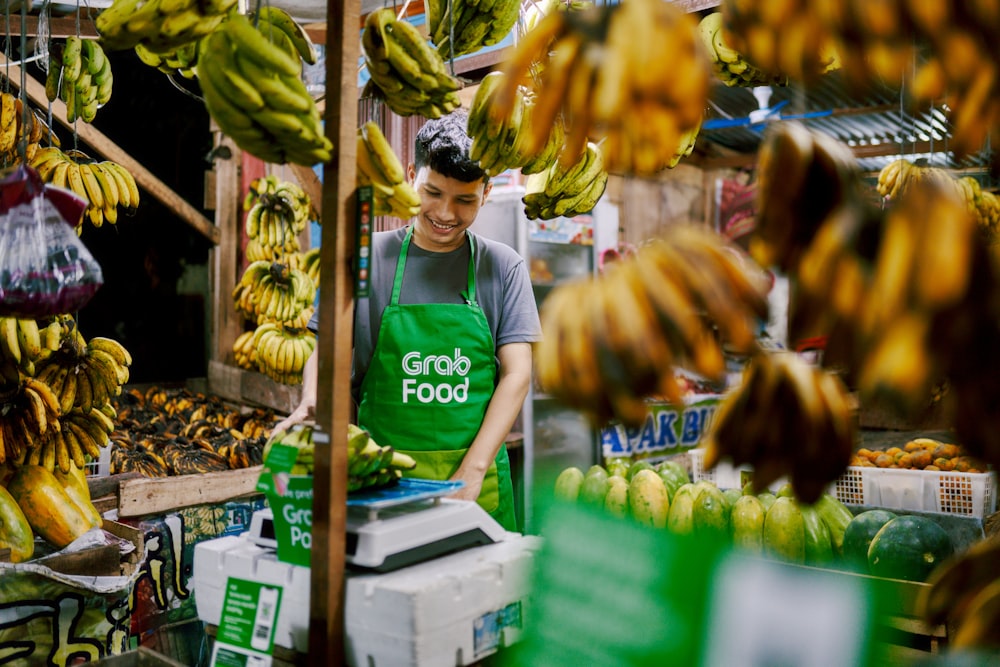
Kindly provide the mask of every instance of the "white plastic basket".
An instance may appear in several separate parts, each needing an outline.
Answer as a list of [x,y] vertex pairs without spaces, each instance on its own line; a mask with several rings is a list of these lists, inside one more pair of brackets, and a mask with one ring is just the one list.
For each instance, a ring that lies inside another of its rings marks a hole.
[[877,468],[851,466],[835,483],[831,491],[841,502],[851,505],[862,505],[891,509],[935,512],[969,517],[984,518],[997,510],[996,472],[974,473]]
[[[752,479],[753,467],[748,465],[734,466],[725,461],[720,461],[711,471],[704,468],[704,458],[705,452],[704,448],[695,448],[687,451],[690,458],[692,480],[696,482],[701,481],[709,481],[721,489],[736,488],[741,489],[746,483]],[[787,478],[782,477],[769,485],[769,489],[776,492],[787,482]]]
[[99,459],[90,461],[86,465],[85,472],[87,476],[98,477],[104,477],[110,475],[110,462],[111,444],[109,441],[106,446],[102,447]]

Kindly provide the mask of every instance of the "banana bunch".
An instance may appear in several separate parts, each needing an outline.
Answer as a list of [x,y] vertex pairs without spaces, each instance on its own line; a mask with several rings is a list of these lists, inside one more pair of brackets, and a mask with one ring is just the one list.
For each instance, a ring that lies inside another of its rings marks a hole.
[[77,330],[65,339],[59,350],[50,355],[37,365],[36,379],[49,386],[58,398],[60,414],[67,415],[76,407],[87,415],[93,409],[100,409],[121,393],[129,378],[129,368],[132,362],[131,356],[121,344],[111,338],[95,337],[85,342]]
[[367,17],[362,35],[362,45],[366,67],[372,83],[378,90],[388,107],[396,114],[402,116],[420,115],[427,118],[437,118],[453,111],[462,105],[457,93],[462,83],[448,73],[443,60],[413,25],[404,20],[397,20],[391,7],[372,11]]
[[565,135],[561,121],[554,123],[546,143],[538,153],[526,152],[526,138],[531,121],[534,99],[526,88],[519,86],[515,92],[515,101],[510,115],[502,119],[490,117],[489,109],[493,103],[496,92],[503,80],[503,73],[495,71],[488,74],[482,79],[472,102],[467,121],[467,132],[473,140],[469,157],[479,162],[480,166],[488,175],[493,176],[507,170],[520,168],[523,174],[538,173],[548,168],[555,160],[562,146]]
[[[297,185],[287,181],[281,181],[271,190],[256,195],[255,200],[250,206],[245,221],[245,231],[249,239],[258,243],[261,248],[252,250],[263,258],[279,259],[286,254],[296,253],[300,249],[299,236],[308,226],[311,216],[312,206],[309,196]],[[248,193],[245,203],[250,201]]]
[[248,187],[248,190],[244,198],[242,206],[244,211],[249,211],[261,196],[268,194],[274,194],[282,181],[274,173],[253,179]]
[[1000,538],[991,536],[971,544],[964,552],[933,570],[917,600],[917,613],[929,624],[947,624],[949,628],[949,646],[958,651],[973,649],[1000,649],[1000,636],[997,631],[1000,626],[1000,579],[997,575],[996,565],[1000,552]]
[[374,215],[389,215],[402,219],[409,219],[419,214],[421,201],[416,191],[411,184],[406,181],[406,174],[400,161],[375,121],[368,121],[358,128],[357,137],[357,185],[371,185],[373,189]]
[[294,464],[290,471],[293,475],[312,475],[314,471],[315,442],[313,437],[315,426],[312,424],[298,423],[285,430],[275,431],[268,437],[263,449],[263,460],[266,461],[273,446],[277,444],[293,447],[297,450],[296,459]]
[[604,169],[603,158],[599,147],[591,142],[578,162],[565,168],[560,160],[554,160],[548,170],[528,177],[526,181],[525,194],[522,199],[528,219],[540,219],[547,220],[563,216],[571,217],[591,211],[604,193],[609,175]]
[[328,162],[331,158],[332,144],[324,133],[320,113],[301,76],[302,64],[300,49],[313,53],[312,44],[302,45],[300,35],[291,36],[282,30],[281,25],[261,20],[256,28],[245,15],[235,14],[199,43],[198,76],[207,109],[224,133],[230,136],[239,147],[267,162],[278,164],[290,162],[307,166]]
[[599,278],[575,281],[555,288],[546,298],[540,310],[543,338],[534,351],[538,385],[569,406],[588,414],[597,425],[613,417],[633,426],[642,423],[647,413],[646,397],[660,396],[678,404],[682,398],[674,370],[684,367],[716,382],[725,375],[722,344],[742,355],[755,349],[756,322],[767,315],[766,282],[762,272],[739,260],[739,256],[716,234],[705,229],[676,225],[661,239],[643,246],[635,255],[610,264]]
[[173,51],[191,42],[195,42],[214,31],[227,17],[237,0],[114,0],[109,7],[100,11],[95,20],[95,26],[105,47],[112,50],[132,49],[140,42],[151,51],[161,53]]
[[556,11],[579,11],[593,7],[595,3],[590,0],[540,0],[530,2],[523,12],[522,24],[519,28],[522,34],[531,30],[546,16]]
[[994,243],[1000,231],[1000,199],[992,192],[982,190],[980,184],[974,177],[967,176],[959,178],[955,181],[970,213],[976,220],[979,228],[983,233],[988,243]]
[[[63,462],[70,461],[79,468],[83,467],[88,460],[97,460],[100,456],[102,448],[110,446],[109,437],[114,430],[115,411],[113,407],[108,403],[100,408],[92,408],[88,413],[76,407],[59,418],[60,430],[53,435],[51,446],[54,451],[50,455],[47,448],[42,450],[38,464],[47,467],[53,459],[56,465],[62,470]],[[27,462],[35,463],[34,455],[27,457]]]
[[58,137],[51,131],[41,115],[31,108],[25,116],[23,102],[9,92],[0,92],[0,166],[6,167],[20,164],[21,158],[19,146],[24,145],[26,158],[30,162],[38,150],[43,139],[50,145],[59,146]]
[[[740,385],[729,393],[718,407],[706,436],[705,467],[710,470],[723,458],[731,459],[734,465],[749,464],[754,467],[753,484],[755,489],[762,490],[782,476],[788,475],[796,498],[808,504],[815,502],[824,492],[829,483],[841,476],[847,467],[855,446],[856,426],[853,407],[846,385],[834,374],[809,364],[794,352],[781,352],[756,354],[745,367]],[[780,413],[780,420],[773,416]]]
[[46,97],[50,103],[60,98],[65,103],[67,121],[71,123],[78,118],[88,123],[93,122],[98,109],[110,100],[113,84],[113,78],[110,62],[100,44],[95,40],[84,40],[77,36],[68,36],[61,50],[54,49],[50,51],[45,87]]
[[[50,444],[54,433],[60,430],[60,412],[58,400],[50,388],[35,378],[26,377],[4,396],[4,410],[0,420],[0,463],[7,462],[13,464],[22,463],[33,457],[37,463],[42,451],[46,453],[46,467],[52,470],[55,462],[54,451]],[[65,466],[59,465],[64,472],[69,472],[68,460]]]
[[233,347],[234,358],[237,366],[247,370],[257,370],[256,348],[253,343],[255,331],[246,331],[239,335],[234,342]]
[[0,316],[0,363],[10,362],[15,370],[6,369],[0,376],[6,381],[18,382],[20,379],[17,375],[18,370],[26,375],[35,376],[35,365],[61,347],[62,326],[58,320],[54,319],[42,329],[36,320]]
[[400,479],[404,470],[411,470],[416,467],[416,461],[411,457],[395,450],[389,445],[378,445],[368,432],[353,424],[348,425],[348,492],[387,486],[395,483]]
[[305,364],[315,347],[316,335],[304,328],[293,328],[272,322],[264,322],[254,332],[251,340],[256,360],[256,368],[262,373],[279,383],[293,385],[302,384],[302,374]]
[[447,59],[473,53],[486,46],[496,44],[504,39],[514,28],[520,12],[520,0],[428,0],[427,5],[427,19],[428,31],[439,54]]
[[[54,145],[38,149],[29,163],[39,174],[43,181],[55,186],[70,189],[90,202],[84,214],[94,227],[100,227],[106,222],[114,225],[118,219],[118,206],[123,207],[128,215],[134,214],[139,202],[139,191],[134,177],[121,165],[112,161],[95,161],[78,151],[65,153]],[[77,228],[78,234],[82,229],[82,218]]]
[[321,269],[320,258],[320,249],[317,247],[306,251],[303,255],[299,269],[305,272],[312,282],[318,289],[320,284],[320,273]]
[[[787,78],[769,74],[751,64],[741,53],[733,49],[726,43],[721,12],[711,12],[703,17],[699,24],[699,32],[706,51],[712,61],[712,67],[716,77],[728,87],[738,86],[745,87],[776,85],[787,85]],[[831,63],[831,67],[835,65],[839,67],[839,63]]]
[[[534,103],[523,152],[534,155],[544,148],[560,113],[566,128],[566,141],[559,158],[565,166],[577,162],[589,141],[600,141],[607,171],[649,176],[666,168],[678,150],[683,134],[700,123],[707,101],[711,73],[708,57],[698,36],[696,19],[675,5],[654,0],[627,0],[614,6],[601,5],[575,12],[557,11],[547,15],[519,41],[503,65],[505,77],[497,91],[489,116],[500,121],[510,117],[517,100],[518,85],[530,79]],[[530,75],[533,68],[543,68],[535,81]]]
[[168,75],[176,73],[187,79],[192,79],[196,77],[196,69],[199,45],[199,41],[192,41],[176,48],[159,53],[151,50],[141,42],[135,45],[134,49],[141,62]]
[[247,318],[259,325],[268,322],[301,324],[302,313],[313,306],[317,289],[305,273],[297,269],[290,269],[288,265],[277,262],[257,261],[248,266],[233,292],[233,297],[237,307]]

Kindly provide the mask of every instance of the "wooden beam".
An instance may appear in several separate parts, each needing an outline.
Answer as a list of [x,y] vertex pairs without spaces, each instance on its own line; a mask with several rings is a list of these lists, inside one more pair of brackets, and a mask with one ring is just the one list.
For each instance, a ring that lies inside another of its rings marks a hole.
[[[104,158],[119,163],[131,173],[139,186],[166,206],[182,220],[214,244],[219,244],[221,237],[220,230],[204,215],[109,138],[91,125],[81,121],[75,125],[67,121],[65,104],[59,99],[52,103],[52,116],[62,125],[77,132],[78,136]],[[28,74],[25,79],[28,97],[41,108],[47,108],[49,103],[45,94],[44,85]],[[0,74],[8,76],[10,84],[15,87],[20,87],[21,67],[9,62],[4,55],[0,53]]]
[[222,362],[230,361],[233,343],[243,330],[243,319],[232,306],[232,289],[239,279],[239,245],[241,216],[240,185],[241,149],[212,122],[214,148],[228,147],[231,156],[223,159],[216,150],[213,165],[216,178],[216,189],[214,205],[216,227],[220,235],[226,242],[217,244],[210,249],[210,262],[209,288],[211,297],[211,322],[209,358]]
[[327,0],[325,131],[335,146],[334,158],[323,167],[323,178],[320,293],[316,419],[321,430],[329,436],[330,446],[317,446],[315,456],[311,567],[309,646],[310,663],[320,665],[346,665],[344,579],[346,542],[347,428],[352,413],[351,376],[354,308],[351,263],[355,246],[356,174],[356,139],[358,112],[357,68],[361,48],[358,33],[362,0]]
[[310,199],[317,219],[320,219],[322,212],[322,182],[316,173],[313,168],[291,163],[289,165],[299,184]]
[[[68,16],[64,17],[52,17],[49,21],[49,36],[53,38],[63,38],[74,35],[86,38],[99,38],[93,19],[82,15],[79,20],[79,33],[77,29],[77,20],[75,16]],[[5,15],[0,15],[0,32],[9,35],[21,35],[21,19],[17,13],[11,13],[9,26]],[[34,16],[26,16],[24,36],[33,37],[38,35],[39,16]]]
[[[903,147],[893,142],[887,142],[876,145],[855,146],[850,149],[855,158],[859,159],[900,155],[928,153],[932,152],[932,144],[928,141],[919,141],[912,143],[908,143]],[[705,169],[733,169],[754,167],[758,155],[754,152],[715,157],[707,157],[689,162],[689,164]],[[945,144],[941,141],[937,141],[934,146],[939,152]]]

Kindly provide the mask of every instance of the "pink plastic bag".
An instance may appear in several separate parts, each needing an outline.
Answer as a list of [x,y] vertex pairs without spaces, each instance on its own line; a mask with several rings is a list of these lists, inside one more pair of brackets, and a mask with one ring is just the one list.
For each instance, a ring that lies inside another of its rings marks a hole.
[[84,306],[104,282],[101,268],[74,231],[87,205],[86,201],[71,191],[44,184],[35,170],[21,165],[0,179],[0,315],[33,318],[76,312]]

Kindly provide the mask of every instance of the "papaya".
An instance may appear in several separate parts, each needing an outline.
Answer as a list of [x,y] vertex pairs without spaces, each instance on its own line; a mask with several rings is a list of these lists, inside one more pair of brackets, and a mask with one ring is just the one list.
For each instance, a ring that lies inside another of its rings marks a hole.
[[627,472],[626,477],[627,481],[631,482],[631,481],[637,473],[643,470],[654,470],[654,467],[648,461],[640,460],[632,463]]
[[799,505],[803,517],[804,535],[804,562],[808,565],[823,565],[832,561],[834,556],[831,537],[829,529],[813,505]]
[[795,497],[794,490],[791,483],[785,483],[780,487],[776,493],[776,497],[784,497],[793,498]]
[[589,472],[584,478],[580,489],[579,498],[580,502],[596,507],[603,507],[608,488],[608,476],[602,467],[601,471]]
[[32,557],[34,549],[34,535],[27,519],[16,501],[4,487],[0,485],[0,547],[10,549],[10,560],[14,563],[24,562]]
[[629,506],[629,484],[623,476],[617,475],[611,475],[608,479],[608,489],[605,496],[604,505],[604,509],[612,515],[621,518],[627,517]]
[[853,516],[849,509],[839,500],[831,494],[822,494],[814,505],[824,522],[830,530],[831,540],[835,555],[843,557],[843,544],[845,531]]
[[687,470],[681,465],[675,461],[671,460],[666,460],[657,465],[656,469],[672,496],[683,485],[690,482],[690,479]]
[[20,507],[33,531],[47,541],[61,549],[91,529],[91,524],[66,492],[54,475],[42,466],[28,464],[19,467],[8,483],[7,489]]
[[795,501],[791,498],[786,496],[778,496],[765,516],[763,535],[765,552],[778,559],[800,564],[804,563],[805,557],[805,528],[802,513]]
[[694,484],[689,483],[680,487],[672,497],[667,520],[667,527],[671,532],[681,535],[691,534],[693,530]]
[[761,493],[757,495],[757,498],[761,503],[765,511],[766,512],[773,504],[777,497],[772,493],[767,491]]
[[670,503],[666,488],[658,474],[653,469],[642,469],[635,474],[629,483],[628,494],[630,514],[640,523],[656,528],[665,528],[669,513]]
[[608,473],[609,477],[617,475],[626,478],[630,463],[628,459],[624,458],[615,458],[607,461],[605,467]]
[[589,467],[585,474],[585,477],[598,476],[602,475],[605,477],[610,476],[607,470],[602,465],[596,464]]
[[868,573],[868,551],[873,538],[883,526],[898,515],[888,510],[880,509],[875,509],[861,512],[851,520],[846,529],[843,540],[843,559],[848,568],[859,573]]
[[741,489],[732,488],[723,490],[723,495],[726,499],[728,505],[731,509],[735,503],[742,495]]
[[54,470],[53,474],[70,498],[79,508],[92,527],[102,527],[103,519],[91,501],[90,493],[85,474],[70,461],[70,472],[64,473],[57,468]]
[[761,554],[763,550],[763,526],[766,512],[760,500],[755,495],[742,495],[732,506],[730,517],[733,543],[736,548],[754,554]]
[[712,484],[702,489],[695,498],[692,511],[694,527],[694,531],[696,535],[728,540],[730,536],[730,507],[722,491]]
[[556,498],[568,502],[575,503],[578,499],[584,478],[584,472],[576,467],[570,467],[563,470],[556,479],[554,491]]

